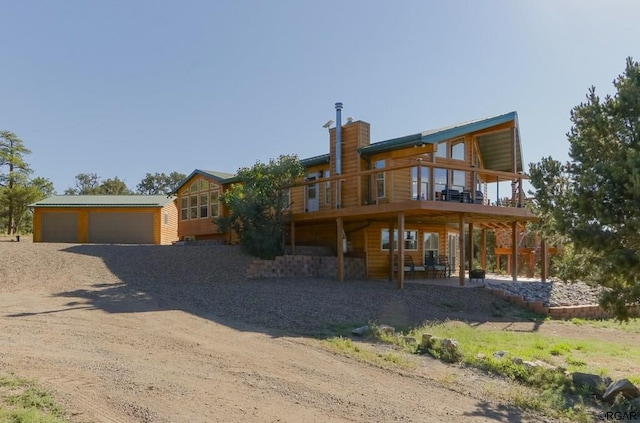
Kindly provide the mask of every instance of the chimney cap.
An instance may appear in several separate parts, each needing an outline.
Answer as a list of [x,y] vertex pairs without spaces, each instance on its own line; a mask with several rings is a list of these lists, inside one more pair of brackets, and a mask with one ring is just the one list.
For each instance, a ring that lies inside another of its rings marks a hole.
[[336,102],[335,105],[335,107],[337,110],[342,109],[343,105],[343,103],[341,102]]

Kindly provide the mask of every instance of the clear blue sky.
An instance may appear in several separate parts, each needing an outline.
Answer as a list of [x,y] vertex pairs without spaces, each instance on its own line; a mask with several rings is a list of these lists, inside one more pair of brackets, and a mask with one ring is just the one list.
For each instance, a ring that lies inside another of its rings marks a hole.
[[343,115],[371,122],[373,142],[512,111],[518,111],[525,160],[527,164],[549,155],[564,161],[568,156],[566,133],[570,129],[569,110],[584,100],[589,86],[595,85],[599,94],[613,93],[612,80],[624,70],[626,56],[640,61],[640,0],[594,0],[358,1],[211,1],[66,0],[60,1],[0,0],[0,40],[2,59],[0,70],[0,129],[14,131],[33,152],[27,159],[37,175],[51,179],[59,193],[74,184],[77,173],[96,173],[103,179],[119,176],[132,189],[148,173],[177,171],[187,174],[197,168],[233,172],[239,167],[293,152],[304,158],[329,152],[328,135],[322,124],[335,117],[334,102],[344,102]]

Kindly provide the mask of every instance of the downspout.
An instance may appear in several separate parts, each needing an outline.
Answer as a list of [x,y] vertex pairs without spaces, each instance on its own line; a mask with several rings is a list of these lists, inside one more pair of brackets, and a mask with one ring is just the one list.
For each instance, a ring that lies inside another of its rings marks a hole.
[[[336,115],[336,146],[335,150],[336,160],[336,175],[341,175],[341,161],[342,150],[341,111],[343,106],[344,105],[340,102],[335,103]],[[342,185],[340,180],[336,180],[336,208],[341,208],[341,191]]]

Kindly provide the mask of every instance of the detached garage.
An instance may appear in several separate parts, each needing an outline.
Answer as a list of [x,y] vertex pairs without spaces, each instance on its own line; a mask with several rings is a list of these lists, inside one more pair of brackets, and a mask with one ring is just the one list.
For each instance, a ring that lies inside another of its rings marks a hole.
[[158,244],[167,245],[178,240],[178,212],[175,198],[164,195],[88,195],[86,196],[53,196],[30,205],[34,215],[34,242],[89,243],[131,244]]

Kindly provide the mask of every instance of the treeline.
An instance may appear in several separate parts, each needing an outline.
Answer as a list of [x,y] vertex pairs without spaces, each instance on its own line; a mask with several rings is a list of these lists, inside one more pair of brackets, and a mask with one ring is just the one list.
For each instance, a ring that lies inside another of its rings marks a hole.
[[119,195],[142,194],[152,195],[159,194],[169,194],[173,192],[186,177],[186,175],[178,172],[171,172],[170,174],[160,173],[147,173],[141,182],[137,184],[134,191],[128,188],[126,183],[117,177],[102,180],[96,173],[81,173],[75,176],[75,187],[69,187],[64,192],[65,195]]
[[[0,231],[10,235],[32,232],[32,215],[28,209],[28,205],[57,193],[53,184],[48,178],[35,176],[25,157],[32,153],[15,133],[5,130],[0,130]],[[171,172],[170,174],[158,173],[149,173],[136,185],[135,190],[129,189],[125,183],[117,177],[102,180],[96,173],[81,173],[76,176],[75,186],[67,188],[64,192],[65,195],[118,195],[141,194],[168,194],[174,191],[181,182],[185,179],[187,175],[177,172]]]

